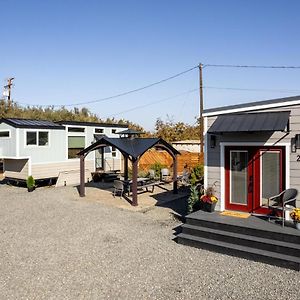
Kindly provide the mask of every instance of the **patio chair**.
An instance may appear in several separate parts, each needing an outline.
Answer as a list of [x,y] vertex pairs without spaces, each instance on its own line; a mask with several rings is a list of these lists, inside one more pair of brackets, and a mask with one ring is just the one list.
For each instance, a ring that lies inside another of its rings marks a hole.
[[183,171],[182,175],[180,179],[181,183],[184,185],[189,185],[190,183],[189,177],[190,175],[188,171]]
[[284,228],[285,222],[285,214],[287,209],[287,205],[294,207],[296,207],[296,198],[298,193],[297,189],[290,188],[283,191],[277,195],[276,195],[272,197],[268,198],[268,208],[272,210],[271,216],[270,214],[269,217],[269,222],[272,216],[282,221],[282,225]]
[[161,171],[161,180],[164,181],[168,181],[170,177],[170,174],[169,169],[165,168],[162,168]]
[[156,178],[155,174],[155,170],[151,169],[149,169],[149,176],[150,180],[155,180]]
[[113,196],[115,197],[115,196],[119,191],[120,193],[120,197],[121,199],[124,191],[124,183],[122,181],[118,180],[114,180],[113,184],[114,186]]

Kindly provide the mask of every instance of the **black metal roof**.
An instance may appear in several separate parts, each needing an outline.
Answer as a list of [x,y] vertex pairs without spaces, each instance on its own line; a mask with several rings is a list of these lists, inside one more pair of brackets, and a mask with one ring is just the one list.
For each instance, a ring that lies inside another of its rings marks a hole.
[[213,133],[240,132],[245,132],[270,131],[268,132],[277,131],[283,131],[286,129],[289,119],[290,111],[285,111],[281,112],[273,112],[255,113],[233,114],[220,115],[217,118],[209,129],[207,133]]
[[51,121],[45,120],[22,119],[17,118],[2,118],[0,121],[1,124],[2,122],[12,126],[16,128],[23,128],[42,129],[65,129],[65,127],[59,124],[57,124]]
[[59,124],[70,125],[86,126],[103,127],[109,127],[124,128],[128,128],[128,125],[120,124],[101,123],[97,122],[91,122],[73,121],[66,121],[60,120],[62,121],[55,122]]
[[123,135],[141,135],[142,133],[142,132],[131,129],[126,129],[128,130],[124,130],[116,133],[116,134]]
[[[167,142],[160,138],[132,138],[134,139],[126,138],[110,138],[106,136],[99,136],[99,140],[90,146],[78,153],[78,155],[86,154],[99,148],[107,146],[111,146],[116,148],[122,152],[125,156],[131,156],[134,160],[140,156],[145,153],[149,149],[153,147],[161,145],[175,155],[181,154]],[[94,136],[97,138],[97,135]]]
[[210,113],[217,112],[221,111],[228,110],[243,108],[259,106],[264,105],[280,103],[286,103],[286,105],[289,105],[288,101],[289,102],[299,100],[300,102],[300,96],[294,96],[292,97],[279,98],[275,99],[267,100],[252,102],[245,103],[234,105],[220,107],[207,109],[203,110],[203,113]]

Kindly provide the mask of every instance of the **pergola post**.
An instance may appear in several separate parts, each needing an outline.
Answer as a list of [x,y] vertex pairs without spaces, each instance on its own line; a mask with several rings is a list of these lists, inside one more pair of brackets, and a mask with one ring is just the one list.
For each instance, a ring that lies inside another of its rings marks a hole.
[[124,155],[124,180],[127,181],[128,179],[128,157]]
[[176,153],[173,157],[173,192],[174,194],[178,194],[177,178],[177,156]]
[[79,191],[80,197],[85,197],[85,159],[84,155],[80,155],[80,186]]
[[132,204],[133,206],[137,206],[138,205],[137,192],[137,187],[138,169],[138,158],[133,158],[132,161]]

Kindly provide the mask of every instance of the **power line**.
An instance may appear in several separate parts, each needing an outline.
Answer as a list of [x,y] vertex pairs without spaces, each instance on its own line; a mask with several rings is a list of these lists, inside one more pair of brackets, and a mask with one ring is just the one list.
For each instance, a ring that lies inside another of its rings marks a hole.
[[[160,84],[178,77],[187,73],[199,67],[197,66],[191,67],[193,68],[188,69],[176,74],[161,80],[147,85],[139,88],[128,91],[122,93],[107,97],[101,98],[97,100],[88,101],[75,103],[69,104],[59,104],[39,105],[39,106],[44,107],[48,107],[50,106],[57,107],[66,106],[64,107],[75,106],[83,105],[101,102],[117,98],[131,94],[136,92],[141,91],[146,89]],[[31,104],[25,103],[21,103],[19,104],[26,105],[33,105]]]
[[183,96],[190,93],[195,92],[199,90],[199,88],[196,88],[182,93],[177,95],[165,98],[149,103],[148,103],[144,105],[137,106],[127,110],[110,115],[105,118],[108,118],[115,117],[115,116],[129,112],[133,111],[153,105],[170,100],[178,97]]
[[230,90],[247,91],[258,91],[275,92],[285,92],[283,93],[290,92],[300,92],[300,90],[296,90],[280,89],[269,89],[251,88],[245,88],[227,87],[223,87],[209,86],[205,86],[202,88],[208,89],[225,90]]
[[[190,90],[177,95],[162,99],[143,105],[137,106],[127,110],[125,110],[108,116],[105,118],[109,118],[117,116],[125,113],[130,112],[157,104],[166,101],[170,100],[174,98],[186,95],[194,92],[199,91],[199,87],[194,89]],[[299,92],[300,94],[300,90],[289,90],[271,89],[267,89],[247,88],[227,87],[206,86],[203,86],[204,89],[228,90],[247,91],[255,91],[276,92],[285,92],[283,93],[290,92]],[[186,99],[184,99],[184,104],[186,101]]]
[[[86,101],[68,104],[48,104],[38,105],[21,102],[18,102],[19,104],[28,106],[51,107],[63,107],[61,106],[67,107],[84,105],[102,102],[110,100],[124,96],[144,90],[163,83],[167,81],[171,80],[187,73],[197,68],[199,68],[200,64],[171,76],[166,78],[144,86],[142,87],[131,90],[114,95],[102,98],[96,100]],[[254,65],[242,65],[220,64],[203,64],[203,68],[208,67],[217,67],[240,68],[254,68],[275,69],[300,69],[300,66],[276,66]],[[246,89],[232,88],[210,87],[202,87],[205,88],[223,89],[240,90],[244,90],[255,91],[253,90],[262,91],[268,91],[263,89]],[[280,92],[279,90],[272,90],[276,91]],[[288,90],[282,92],[289,92]]]
[[271,69],[300,69],[300,66],[275,66],[257,65],[240,65],[222,64],[205,64],[204,67],[217,67],[234,68],[254,68]]

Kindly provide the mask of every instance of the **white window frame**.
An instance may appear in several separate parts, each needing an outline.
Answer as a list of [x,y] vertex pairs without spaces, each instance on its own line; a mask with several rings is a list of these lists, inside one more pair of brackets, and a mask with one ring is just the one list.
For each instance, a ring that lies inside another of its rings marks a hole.
[[11,137],[11,130],[9,129],[1,129],[0,132],[8,132],[9,134],[9,136],[7,137],[2,137],[0,136],[1,141],[3,139],[10,139]]
[[[68,155],[68,149],[69,151],[68,144],[68,137],[77,136],[81,136],[85,138],[85,149],[88,145],[87,144],[87,126],[71,125],[67,125],[66,128],[66,149],[65,156],[67,161],[75,161],[80,159],[78,158],[69,158]],[[70,132],[68,131],[69,127],[71,127],[84,128],[84,132]],[[95,154],[94,155],[95,157]]]
[[[25,148],[49,148],[50,146],[50,137],[51,135],[50,130],[46,129],[38,129],[36,130],[25,130],[24,133],[24,144]],[[36,144],[27,145],[27,132],[35,132],[37,137],[37,139]],[[48,145],[39,145],[39,132],[48,132]]]

